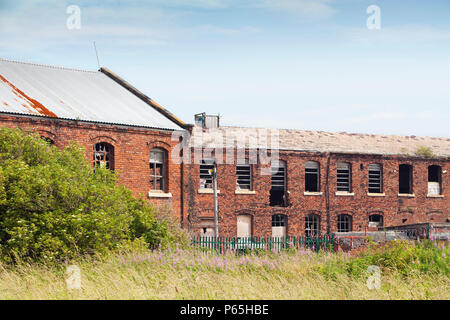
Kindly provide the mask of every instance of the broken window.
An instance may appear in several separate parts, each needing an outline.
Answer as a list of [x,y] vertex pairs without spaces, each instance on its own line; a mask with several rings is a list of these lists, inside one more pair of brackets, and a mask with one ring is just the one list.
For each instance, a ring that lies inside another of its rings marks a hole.
[[251,165],[249,165],[247,160],[241,162],[236,165],[236,188],[240,190],[252,190],[251,168]]
[[351,216],[346,214],[343,214],[338,216],[338,232],[351,232],[352,230],[352,218]]
[[286,237],[287,221],[287,215],[277,214],[276,215],[272,215],[272,237]]
[[270,202],[270,206],[286,206],[286,202],[287,203],[285,194],[286,192],[286,165],[284,161],[273,162],[271,169],[271,179]]
[[383,179],[382,166],[379,164],[370,164],[369,167],[369,193],[382,193],[383,191]]
[[212,159],[202,159],[200,163],[200,189],[213,189],[213,178],[214,160]]
[[309,214],[305,216],[305,232],[306,236],[319,236],[320,232],[320,217],[316,214]]
[[401,164],[399,167],[399,193],[402,194],[411,194],[413,193],[412,186],[412,166],[407,164]]
[[107,168],[108,169],[114,170],[113,162],[114,158],[114,150],[113,146],[108,143],[104,142],[100,142],[102,143],[98,143],[93,146],[93,161],[94,169],[95,171],[95,167]]
[[150,151],[150,184],[152,190],[156,190],[165,191],[165,151],[161,149],[155,148]]
[[320,173],[319,169],[320,167],[318,162],[310,161],[309,161],[305,163],[305,191],[308,192],[318,192],[320,191],[319,180]]
[[338,163],[337,166],[337,191],[340,192],[346,192],[350,193],[351,191],[351,164],[349,163]]
[[440,195],[442,194],[441,187],[441,180],[442,170],[440,166],[434,165],[432,165],[428,167],[428,194],[431,195]]
[[369,227],[382,227],[383,225],[383,216],[378,214],[374,214],[369,216]]

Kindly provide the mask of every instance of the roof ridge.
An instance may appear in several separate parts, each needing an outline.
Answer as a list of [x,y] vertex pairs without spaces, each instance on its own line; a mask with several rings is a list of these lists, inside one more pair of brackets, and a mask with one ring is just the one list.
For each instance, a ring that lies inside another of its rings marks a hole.
[[91,73],[99,73],[99,71],[95,70],[88,70],[76,68],[72,68],[68,67],[51,65],[47,64],[37,63],[33,62],[16,60],[3,58],[0,57],[0,61],[29,65],[43,67],[57,69],[62,70],[73,71]]

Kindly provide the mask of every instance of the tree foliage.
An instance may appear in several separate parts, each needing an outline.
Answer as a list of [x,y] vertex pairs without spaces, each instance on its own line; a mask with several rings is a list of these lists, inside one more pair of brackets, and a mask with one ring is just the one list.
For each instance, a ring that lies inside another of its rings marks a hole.
[[72,258],[79,255],[101,253],[125,243],[139,239],[145,241],[151,249],[169,241],[170,235],[167,224],[156,219],[154,208],[143,200],[134,198],[131,191],[117,183],[117,174],[105,168],[96,168],[95,173],[85,158],[85,151],[82,146],[74,144],[61,150],[49,144],[37,135],[17,129],[2,128],[0,132],[0,256],[5,261],[28,258],[41,261],[56,261]]

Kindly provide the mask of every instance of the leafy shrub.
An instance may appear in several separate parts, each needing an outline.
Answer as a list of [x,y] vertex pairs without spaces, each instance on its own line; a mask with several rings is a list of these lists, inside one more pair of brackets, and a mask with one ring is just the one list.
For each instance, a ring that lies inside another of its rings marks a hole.
[[335,278],[339,274],[345,274],[357,277],[365,275],[369,266],[374,265],[379,267],[383,270],[397,273],[403,276],[407,276],[414,272],[419,272],[429,274],[437,274],[448,275],[450,262],[448,242],[443,243],[439,243],[435,241],[425,240],[419,242],[397,241],[393,241],[380,245],[374,243],[370,244],[368,248],[358,253],[354,256],[347,258],[342,257],[328,261],[325,265],[318,267],[318,271],[329,278]]
[[416,149],[415,154],[417,156],[428,158],[430,158],[434,157],[434,154],[431,148],[429,147],[428,147],[421,146]]
[[2,128],[0,132],[0,257],[5,261],[14,261],[18,258],[51,261],[71,258],[78,255],[101,253],[125,243],[143,238],[150,248],[166,245],[170,235],[167,224],[157,221],[154,208],[143,200],[134,198],[130,190],[117,184],[117,174],[105,168],[96,168],[95,174],[85,158],[85,149],[75,143],[61,151],[36,135],[19,130]]

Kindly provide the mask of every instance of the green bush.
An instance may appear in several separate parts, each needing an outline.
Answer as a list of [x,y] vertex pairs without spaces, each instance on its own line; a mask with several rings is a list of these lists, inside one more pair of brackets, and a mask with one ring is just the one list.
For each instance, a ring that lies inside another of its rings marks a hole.
[[419,272],[429,274],[436,274],[449,275],[449,269],[450,263],[448,242],[443,243],[427,240],[423,240],[418,242],[398,241],[392,241],[383,245],[379,245],[374,243],[370,244],[368,248],[351,257],[342,257],[331,260],[324,265],[319,267],[319,272],[330,278],[335,278],[339,274],[345,274],[358,277],[367,275],[367,268],[372,265],[379,266],[382,270],[396,273],[405,276],[415,272]]
[[125,243],[139,239],[144,240],[150,248],[166,245],[171,236],[166,223],[157,221],[154,208],[143,200],[134,198],[129,190],[117,183],[117,174],[103,168],[96,168],[95,174],[85,158],[85,148],[75,144],[60,150],[50,145],[37,135],[14,129],[2,128],[0,132],[0,256],[3,261],[13,262],[19,259],[27,259],[53,261],[72,258],[79,255],[101,253]]

